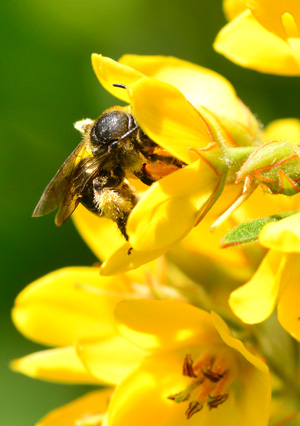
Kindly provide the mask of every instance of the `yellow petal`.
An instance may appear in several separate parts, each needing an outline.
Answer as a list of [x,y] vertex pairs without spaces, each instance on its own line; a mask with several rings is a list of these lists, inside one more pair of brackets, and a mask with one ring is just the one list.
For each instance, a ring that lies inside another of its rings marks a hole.
[[296,144],[300,144],[300,120],[295,118],[289,118],[283,119],[276,120],[270,123],[266,128],[264,132],[264,140],[284,140],[292,142]]
[[143,350],[120,336],[114,336],[105,340],[82,340],[78,342],[78,353],[81,359],[88,371],[100,380],[112,384],[119,384],[136,368],[147,353]]
[[115,314],[119,329],[122,335],[135,344],[146,349],[168,348],[197,341],[200,346],[208,345],[212,343],[219,342],[219,337],[212,324],[210,316],[207,312],[182,302],[172,301],[142,300],[136,301],[126,301],[122,302],[116,307]]
[[259,235],[259,243],[265,247],[274,249],[283,252],[287,253],[296,252],[300,252],[300,214],[295,214],[277,222],[266,224],[263,228]]
[[107,219],[98,217],[94,214],[90,212],[80,204],[72,215],[72,218],[79,233],[84,240],[97,257],[101,260],[108,258],[114,251],[124,244],[124,240],[115,223]]
[[[256,368],[262,372],[267,373],[269,370],[267,366],[263,361],[248,350],[241,340],[234,338],[229,328],[223,319],[219,315],[212,311],[211,315],[215,326],[222,339],[226,345],[234,349],[240,353],[246,360]],[[260,414],[263,412],[259,410]],[[266,411],[264,414],[266,415]]]
[[89,417],[95,416],[95,418],[99,417],[107,411],[108,403],[112,393],[112,389],[103,389],[105,390],[93,391],[73,401],[66,405],[52,411],[39,421],[36,426],[74,426],[78,424],[77,421],[84,420],[88,421]]
[[124,55],[119,61],[123,64],[132,67],[147,76],[169,84],[179,89],[191,104],[196,108],[205,107],[218,116],[226,117],[230,120],[238,121],[248,126],[249,122],[249,117],[245,112],[245,108],[238,98],[234,89],[230,82],[219,74],[211,70],[173,57],[157,56]]
[[[240,391],[236,397],[234,390],[229,389],[230,394],[228,400],[216,409],[209,410],[206,406],[200,411],[187,420],[185,413],[189,405],[189,400],[181,403],[176,403],[167,397],[182,391],[191,383],[190,379],[182,374],[182,366],[183,360],[187,353],[191,355],[192,359],[197,359],[200,348],[185,346],[175,351],[162,353],[145,358],[138,369],[131,374],[116,390],[110,402],[110,408],[108,416],[109,424],[116,426],[128,425],[135,426],[151,426],[159,420],[159,424],[171,426],[181,426],[185,424],[193,426],[223,426],[227,424],[231,426],[251,426],[255,423],[259,426],[265,426],[267,422],[266,414],[269,409],[270,393],[269,378],[267,373],[263,373],[244,360],[239,358],[240,371],[237,386]],[[253,406],[258,407],[258,410],[253,410]]]
[[300,66],[291,48],[288,43],[268,31],[258,23],[249,10],[241,14],[222,29],[219,33],[213,46],[217,52],[221,53],[234,62],[242,66],[255,69],[262,72],[283,75],[300,75]]
[[[119,385],[115,393],[110,402],[110,409],[108,417],[109,425],[116,426],[128,425],[133,426],[152,426],[157,423],[161,425],[176,426],[181,426],[185,423],[192,426],[204,426],[205,423],[199,422],[199,418],[196,414],[187,423],[185,414],[188,404],[176,404],[167,397],[185,389],[190,380],[181,374],[183,360],[186,353],[181,353],[181,357],[167,356],[169,357],[155,356],[144,360],[139,369],[133,372],[129,378]],[[221,423],[210,423],[216,426],[221,426]]]
[[114,275],[130,271],[150,262],[159,257],[167,251],[172,245],[168,247],[163,247],[157,250],[147,251],[139,251],[133,248],[130,243],[125,243],[117,250],[101,265],[100,270],[100,274],[103,276],[107,276]]
[[223,0],[223,9],[226,16],[226,17],[229,21],[233,19],[245,10],[247,9],[247,0]]
[[200,159],[185,168],[181,169],[153,184],[149,190],[144,193],[141,199],[129,217],[127,228],[130,244],[136,249],[142,251],[150,251],[159,249],[174,244],[184,237],[191,230],[198,220],[209,208],[213,200],[214,195],[217,191],[222,178],[214,167],[202,159]]
[[[32,340],[51,346],[70,345],[80,336],[107,335],[114,331],[112,316],[115,305],[122,299],[122,290],[124,293],[124,284],[120,277],[108,278],[100,277],[98,268],[78,267],[66,268],[51,273],[41,278],[25,288],[17,297],[12,314],[13,320],[16,326],[24,335]],[[111,292],[119,292],[120,296],[112,295]]]
[[192,162],[188,150],[191,148],[201,148],[205,147],[214,140],[211,132],[207,124],[199,113],[186,99],[182,93],[173,86],[148,78],[144,78],[129,87],[132,110],[137,121],[147,135],[157,143],[175,156],[188,163]]
[[193,253],[198,253],[211,259],[215,262],[231,268],[242,268],[250,265],[245,253],[240,248],[220,249],[220,241],[228,231],[228,229],[232,229],[236,224],[230,217],[224,224],[220,226],[213,232],[209,230],[215,219],[215,218],[204,219],[200,224],[193,228],[191,232],[186,236],[182,242],[182,246],[187,250]]
[[267,30],[284,39],[286,39],[288,35],[286,31],[285,24],[283,17],[286,13],[292,16],[298,28],[300,28],[300,5],[298,0],[276,0],[275,2],[271,0],[247,0],[247,5],[250,9],[256,18]]
[[280,270],[284,265],[284,260],[281,253],[271,250],[265,257],[251,280],[231,293],[229,300],[229,304],[235,315],[239,317],[244,322],[250,324],[258,323],[263,321],[270,316],[273,311],[278,299]]
[[228,209],[237,198],[241,195],[242,189],[242,185],[238,184],[226,184],[222,193],[217,203],[212,208],[207,215],[182,241],[182,246],[190,253],[196,253],[209,258],[216,262],[227,266],[230,268],[241,268],[249,266],[249,261],[241,248],[219,249],[220,241],[228,231],[230,229],[237,225],[237,222],[230,217],[227,221],[212,232],[210,228],[213,223],[222,213]]
[[[242,355],[239,359],[239,366],[240,370],[238,374],[239,385],[243,391],[239,393],[240,398],[237,402],[236,411],[238,411],[241,419],[243,419],[243,425],[252,426],[253,424],[263,426],[268,423],[270,413],[271,393],[271,387],[269,371],[268,367],[263,361],[248,350],[240,340],[233,337],[227,325],[220,316],[212,311],[212,319],[224,343]],[[255,404],[256,409],[253,411],[253,404]]]
[[10,366],[13,370],[34,378],[61,383],[68,383],[73,384],[78,383],[99,383],[99,381],[87,371],[77,355],[74,347],[66,347],[64,348],[52,349],[39,352],[32,354],[17,360],[12,361]]
[[113,86],[113,84],[121,84],[126,86],[136,81],[144,75],[137,71],[132,68],[115,61],[109,58],[96,54],[92,54],[92,63],[94,71],[99,81],[105,89],[109,92],[114,96],[128,103],[129,103],[129,100],[127,92],[125,89]]
[[263,191],[261,187],[258,187],[251,196],[243,203],[241,207],[234,212],[232,216],[237,223],[243,223],[249,220],[253,219],[257,219],[257,217],[265,217],[279,213],[292,211],[296,210],[300,208],[300,194],[292,196],[287,196],[279,194],[275,196],[267,193]]
[[282,271],[281,280],[282,293],[281,293],[278,305],[278,319],[282,326],[291,336],[300,341],[300,309],[299,305],[300,295],[299,276],[300,260],[299,254],[291,254],[287,256],[287,261],[284,270]]

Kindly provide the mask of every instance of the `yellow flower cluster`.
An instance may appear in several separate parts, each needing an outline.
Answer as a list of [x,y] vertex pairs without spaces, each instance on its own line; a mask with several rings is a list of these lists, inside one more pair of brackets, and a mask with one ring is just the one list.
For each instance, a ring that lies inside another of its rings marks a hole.
[[[101,388],[45,416],[37,426],[153,426],[197,426],[298,425],[300,396],[298,355],[300,336],[300,287],[299,282],[300,248],[299,204],[300,200],[300,120],[284,119],[272,122],[263,130],[262,126],[237,96],[231,84],[218,73],[172,57],[124,55],[118,62],[94,53],[92,61],[96,75],[105,89],[128,105],[127,109],[150,142],[160,149],[160,154],[144,165],[158,179],[148,187],[130,172],[125,176],[139,199],[129,215],[126,225],[127,242],[111,220],[101,218],[79,205],[72,216],[79,233],[101,261],[100,274],[98,266],[65,268],[46,275],[24,289],[17,298],[12,314],[15,325],[27,337],[52,348],[11,362],[12,369],[35,378],[64,383],[88,383]],[[264,71],[292,75],[299,74],[297,54],[299,36],[296,30],[300,16],[300,8],[296,2],[247,1],[231,1],[223,3],[231,22],[218,36],[215,48],[241,64]],[[176,158],[181,167],[163,164],[162,158]],[[77,125],[84,135],[90,122]],[[278,319],[272,313],[277,305]],[[250,48],[250,40],[258,49]]]
[[214,47],[218,52],[223,54],[234,62],[247,68],[254,69],[261,72],[281,75],[296,76],[300,76],[300,5],[298,0],[278,0],[274,1],[270,0],[224,0],[224,10],[230,22],[221,30],[216,39]]

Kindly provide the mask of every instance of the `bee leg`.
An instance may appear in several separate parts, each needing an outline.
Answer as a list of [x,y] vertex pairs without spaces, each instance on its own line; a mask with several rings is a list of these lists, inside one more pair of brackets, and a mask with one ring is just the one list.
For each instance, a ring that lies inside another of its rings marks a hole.
[[133,172],[135,176],[145,184],[148,186],[151,186],[156,180],[152,178],[146,170],[145,168],[146,164],[144,164],[141,170],[137,172]]
[[176,167],[181,168],[185,166],[187,164],[182,161],[170,155],[149,154],[148,154],[146,154],[146,158],[152,162],[159,161],[160,161],[165,164],[171,165],[175,165]]
[[126,227],[127,221],[129,214],[128,215],[124,215],[124,217],[120,219],[117,220],[116,223],[120,231],[126,240],[127,242],[129,238],[127,233],[126,231]]

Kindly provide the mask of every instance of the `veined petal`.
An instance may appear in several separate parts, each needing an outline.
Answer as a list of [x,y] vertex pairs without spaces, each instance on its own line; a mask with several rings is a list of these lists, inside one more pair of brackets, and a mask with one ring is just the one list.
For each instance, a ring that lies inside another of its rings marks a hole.
[[282,119],[276,120],[270,123],[266,128],[264,132],[264,140],[286,140],[298,144],[300,143],[300,120],[295,118],[289,118],[287,119]]
[[64,383],[84,383],[88,384],[99,383],[99,381],[87,371],[77,355],[74,347],[66,347],[64,348],[52,349],[39,352],[29,355],[17,360],[12,361],[10,365],[13,370],[34,378],[50,381]]
[[119,384],[136,368],[147,353],[146,351],[138,347],[122,337],[117,335],[115,335],[107,339],[99,339],[89,340],[85,339],[78,342],[77,352],[88,371],[100,380],[112,384]]
[[241,14],[223,28],[219,33],[214,44],[214,49],[239,65],[257,70],[262,72],[283,75],[300,75],[300,66],[291,48],[287,42],[271,33],[258,23],[254,16],[247,10]]
[[[112,316],[115,305],[122,299],[122,291],[124,292],[124,284],[120,277],[107,278],[99,276],[99,268],[87,267],[75,267],[71,268],[65,268],[51,273],[30,284],[18,295],[12,313],[13,320],[17,328],[28,338],[46,345],[65,346],[73,344],[75,340],[81,336],[92,336],[107,335],[114,331],[113,323],[109,320]],[[101,293],[97,298],[97,291]],[[115,296],[118,291],[120,296]]]
[[49,413],[38,422],[36,426],[73,426],[78,424],[77,421],[84,420],[88,421],[89,417],[99,417],[107,411],[108,403],[112,393],[112,389],[105,389],[103,390],[93,391]]
[[130,101],[135,118],[146,134],[157,143],[175,156],[188,163],[192,162],[189,150],[191,147],[196,149],[205,147],[210,143],[215,141],[209,127],[198,111],[191,105],[180,91],[171,85],[146,77],[129,86]]
[[264,258],[261,264],[251,280],[231,293],[229,300],[229,304],[235,315],[239,317],[244,323],[253,324],[261,322],[268,318],[271,314],[275,307],[279,296],[280,270],[284,265],[284,260],[281,253],[271,249]]
[[211,344],[219,341],[218,334],[212,324],[211,315],[202,310],[182,302],[172,301],[142,300],[136,301],[126,301],[122,302],[116,307],[115,314],[119,330],[124,337],[135,344],[145,349],[164,349],[190,343],[196,340],[203,346]]
[[116,224],[109,220],[104,218],[100,218],[86,209],[86,208],[79,204],[79,205],[72,215],[72,218],[79,233],[84,240],[97,257],[101,260],[108,258],[112,253],[124,244],[124,239],[118,230]]
[[199,218],[204,216],[205,214],[213,204],[222,188],[221,182],[223,178],[213,166],[202,158],[181,169],[153,184],[143,195],[141,199],[130,215],[127,226],[130,244],[136,249],[142,251],[150,251],[162,248],[167,247],[181,239],[193,228]]
[[94,71],[99,81],[105,89],[109,92],[114,96],[124,101],[129,103],[127,91],[122,88],[116,87],[112,84],[121,84],[126,86],[134,82],[143,77],[143,74],[137,71],[132,68],[115,61],[107,57],[97,54],[92,54],[92,63]]
[[196,108],[205,107],[217,115],[223,117],[248,125],[249,118],[242,103],[239,100],[233,87],[229,81],[219,74],[211,70],[173,57],[153,56],[125,55],[121,57],[120,62],[137,70],[147,76],[169,84],[179,89],[191,104]]
[[300,5],[298,0],[276,0],[276,2],[269,0],[247,0],[247,5],[253,14],[260,23],[263,26],[269,31],[273,33],[279,37],[286,39],[289,35],[286,30],[283,17],[286,13],[292,16],[298,28],[300,28]]
[[282,290],[278,305],[278,319],[283,328],[293,337],[299,341],[300,341],[300,309],[299,305],[300,295],[299,276],[300,260],[300,254],[289,254],[287,257],[287,261],[281,276],[281,284]]
[[300,253],[300,213],[290,216],[275,223],[270,223],[265,225],[262,230],[259,234],[259,243],[265,247],[274,249],[286,253],[296,252]]

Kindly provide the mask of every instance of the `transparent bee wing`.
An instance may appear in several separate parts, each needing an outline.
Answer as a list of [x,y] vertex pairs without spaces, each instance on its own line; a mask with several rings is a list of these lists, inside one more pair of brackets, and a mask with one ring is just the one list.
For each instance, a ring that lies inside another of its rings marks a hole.
[[42,216],[51,212],[57,208],[61,203],[64,198],[72,185],[72,182],[76,173],[78,166],[82,160],[87,154],[86,145],[84,139],[69,156],[62,165],[56,174],[50,182],[44,191],[32,215],[34,217]]

